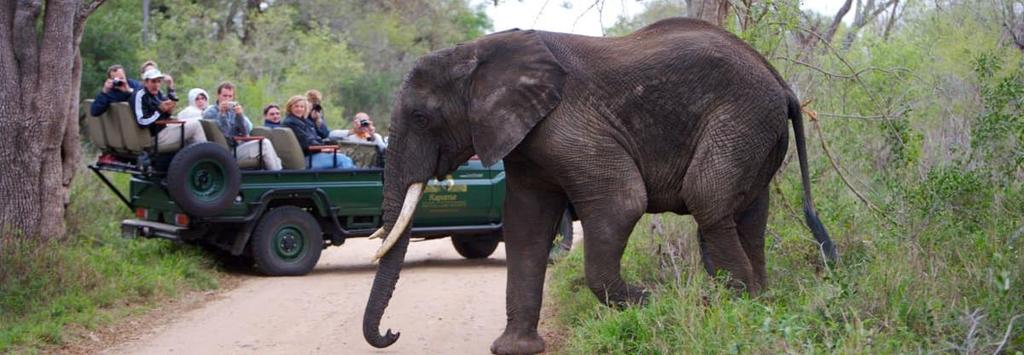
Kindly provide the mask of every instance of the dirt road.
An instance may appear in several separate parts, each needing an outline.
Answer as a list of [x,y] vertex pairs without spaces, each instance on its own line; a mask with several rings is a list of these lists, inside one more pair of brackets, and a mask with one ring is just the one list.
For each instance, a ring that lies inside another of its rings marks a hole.
[[448,239],[442,239],[412,243],[394,296],[382,322],[382,327],[401,331],[401,339],[387,349],[373,349],[363,339],[361,329],[363,311],[376,267],[369,262],[380,241],[358,239],[326,250],[313,273],[302,277],[281,278],[251,277],[233,290],[197,309],[172,317],[170,322],[155,327],[127,342],[105,351],[110,354],[229,354],[233,353],[342,354],[488,354],[490,343],[502,332],[505,322],[505,255],[503,245],[489,258],[482,260],[465,260],[457,254]]

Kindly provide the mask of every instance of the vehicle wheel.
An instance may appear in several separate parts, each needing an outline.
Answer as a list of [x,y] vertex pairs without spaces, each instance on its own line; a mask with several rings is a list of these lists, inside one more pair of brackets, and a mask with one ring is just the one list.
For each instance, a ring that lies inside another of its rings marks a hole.
[[236,162],[228,151],[215,143],[206,142],[190,145],[177,152],[168,168],[167,175],[167,188],[170,196],[183,211],[191,215],[199,217],[209,217],[217,214],[232,204],[239,191],[240,183],[240,173]]
[[263,273],[269,276],[291,276],[304,275],[310,272],[317,263],[324,245],[322,231],[318,223],[313,216],[301,208],[290,206],[274,208],[265,214],[260,220],[253,232],[249,245],[250,251],[258,269]]
[[549,262],[555,262],[568,254],[571,249],[573,242],[573,223],[572,216],[569,210],[566,209],[559,222],[557,229],[557,233],[551,247],[549,254]]
[[500,233],[495,235],[477,236],[452,236],[451,241],[457,252],[462,256],[468,259],[476,259],[485,258],[491,255],[496,249],[500,241]]

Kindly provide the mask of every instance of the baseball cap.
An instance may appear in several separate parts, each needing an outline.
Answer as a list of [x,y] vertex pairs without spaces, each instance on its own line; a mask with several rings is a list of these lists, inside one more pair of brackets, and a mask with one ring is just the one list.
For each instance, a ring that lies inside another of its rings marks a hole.
[[162,78],[165,76],[157,69],[153,68],[148,70],[144,73],[143,72],[142,79],[145,80],[149,80],[158,78]]

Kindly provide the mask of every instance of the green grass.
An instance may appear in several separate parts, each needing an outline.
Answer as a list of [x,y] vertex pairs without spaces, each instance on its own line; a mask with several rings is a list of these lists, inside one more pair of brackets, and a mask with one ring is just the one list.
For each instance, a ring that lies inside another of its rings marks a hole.
[[[572,354],[595,353],[667,354],[686,353],[823,353],[992,352],[1000,346],[1011,355],[1024,352],[1024,258],[1021,254],[1024,238],[1011,238],[1024,220],[1024,187],[1000,188],[978,184],[952,170],[934,174],[905,192],[908,212],[899,227],[868,214],[833,180],[816,184],[819,212],[842,254],[842,261],[827,268],[816,253],[813,240],[793,206],[799,206],[797,179],[784,179],[779,186],[785,196],[774,195],[766,243],[769,284],[766,293],[754,299],[729,291],[722,282],[711,279],[701,267],[693,218],[673,215],[645,216],[634,231],[623,260],[624,278],[654,290],[648,305],[618,311],[601,306],[584,283],[582,250],[576,250],[553,270],[548,293],[557,314],[556,322],[566,336],[559,352]],[[1020,315],[1008,331],[1012,318]]]
[[[76,329],[91,330],[148,308],[158,302],[190,291],[216,289],[219,283],[219,275],[211,258],[200,249],[160,240],[126,240],[119,237],[119,220],[130,217],[130,213],[114,195],[90,172],[83,169],[74,180],[67,220],[68,236],[65,240],[57,240],[43,243],[7,240],[0,250],[0,320],[0,353],[9,351],[32,352],[66,342]],[[127,186],[127,175],[113,174],[121,186]]]

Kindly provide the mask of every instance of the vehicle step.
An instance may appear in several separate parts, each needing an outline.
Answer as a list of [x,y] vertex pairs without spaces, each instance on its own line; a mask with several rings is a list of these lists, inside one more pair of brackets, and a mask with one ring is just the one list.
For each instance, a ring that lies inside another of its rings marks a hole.
[[181,232],[188,228],[185,227],[145,220],[133,219],[127,219],[122,221],[121,226],[122,237],[126,238],[145,237],[150,238],[154,237],[178,241],[181,241]]

